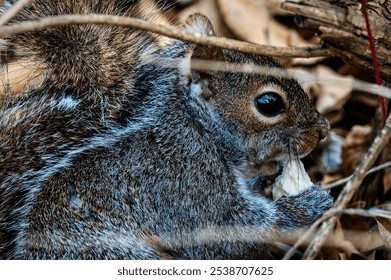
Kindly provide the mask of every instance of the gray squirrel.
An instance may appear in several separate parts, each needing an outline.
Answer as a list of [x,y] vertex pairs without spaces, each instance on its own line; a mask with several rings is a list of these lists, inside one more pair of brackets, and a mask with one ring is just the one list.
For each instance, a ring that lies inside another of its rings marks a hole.
[[[200,46],[133,29],[103,25],[69,25],[48,28],[42,31],[24,33],[0,39],[1,63],[4,83],[0,99],[0,259],[232,259],[271,258],[271,243],[279,238],[293,236],[297,230],[308,226],[321,216],[332,204],[330,193],[316,185],[294,196],[284,196],[274,202],[255,190],[258,182],[279,172],[281,163],[293,157],[300,158],[308,154],[327,133],[329,128],[327,120],[314,109],[307,95],[295,80],[287,76],[278,62],[271,58]],[[35,0],[26,6],[10,23],[63,14],[78,14],[100,13],[135,17],[157,22],[165,22],[151,1]],[[269,74],[245,73],[238,71],[211,71],[194,70],[191,63],[197,59],[209,59],[232,65],[253,64],[271,69]],[[211,36],[214,31],[207,17],[197,14],[189,17],[183,29]],[[15,80],[10,69],[20,69],[25,78]],[[1,9],[3,14],[14,1],[5,1]]]

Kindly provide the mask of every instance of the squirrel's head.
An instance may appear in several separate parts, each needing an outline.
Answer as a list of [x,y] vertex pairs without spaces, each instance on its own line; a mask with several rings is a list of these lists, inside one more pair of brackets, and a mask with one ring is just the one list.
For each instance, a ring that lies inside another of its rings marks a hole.
[[[321,139],[327,135],[329,128],[328,122],[314,107],[308,96],[297,81],[291,77],[285,69],[272,58],[246,54],[209,47],[198,46],[193,48],[190,63],[191,71],[189,77],[190,93],[204,109],[210,112],[212,122],[220,126],[222,140],[230,141],[235,144],[235,148],[241,155],[245,161],[246,165],[263,174],[272,174],[276,172],[280,163],[291,158],[301,158],[311,152]],[[214,34],[210,22],[202,15],[193,15],[187,21],[190,30],[197,30],[195,26],[206,29],[201,33],[208,34]]]

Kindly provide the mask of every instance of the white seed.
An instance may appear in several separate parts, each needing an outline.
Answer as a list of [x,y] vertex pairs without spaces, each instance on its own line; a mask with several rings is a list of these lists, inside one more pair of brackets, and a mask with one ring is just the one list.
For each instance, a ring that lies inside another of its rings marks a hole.
[[282,196],[290,196],[295,195],[308,188],[314,185],[313,184],[310,179],[304,168],[303,163],[299,160],[293,160],[286,162],[283,168],[282,174],[276,178],[275,182],[273,183],[272,188],[273,200],[277,200]]

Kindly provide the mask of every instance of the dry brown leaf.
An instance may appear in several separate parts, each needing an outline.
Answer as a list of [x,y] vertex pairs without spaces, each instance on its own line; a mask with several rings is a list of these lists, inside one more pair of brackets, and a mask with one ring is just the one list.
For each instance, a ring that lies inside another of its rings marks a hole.
[[237,37],[250,42],[275,46],[305,46],[309,45],[294,29],[290,29],[275,20],[270,14],[266,4],[258,4],[253,0],[217,0],[218,5],[223,19],[229,28]]
[[[344,243],[340,246],[352,254],[350,255],[354,254],[354,258],[358,258],[356,257],[359,256],[359,258],[367,259],[372,257],[372,252],[383,245],[384,243],[381,238],[378,230],[373,218],[366,217],[358,215],[341,215],[340,220],[343,230],[345,240],[352,244],[352,248],[350,244],[345,245]],[[348,208],[351,209],[361,209],[366,207],[366,201],[360,200],[361,201],[356,201],[350,204]],[[356,249],[359,253],[355,252]],[[354,248],[355,250],[351,249]]]
[[366,257],[365,255],[358,251],[355,247],[350,241],[346,240],[340,240],[340,241],[337,245],[336,243],[337,248],[340,252],[340,256],[342,255],[346,257],[343,259],[350,259],[353,254],[357,255],[365,259]]
[[352,174],[356,167],[359,163],[363,157],[364,153],[366,152],[368,148],[369,142],[368,142],[371,131],[371,127],[367,125],[368,126],[363,126],[355,125],[348,134],[345,139],[345,141],[342,147],[342,168],[345,174],[348,175]]
[[353,244],[353,243],[345,238],[345,234],[340,221],[338,221],[336,225],[333,233],[329,239],[330,240],[332,239],[333,246],[337,252],[339,259],[350,259],[351,255],[354,254],[358,255],[364,258],[366,257],[360,252],[357,249]]
[[388,251],[388,259],[391,259],[391,220],[384,218],[377,217],[376,219],[378,226],[379,231],[383,241],[384,241],[384,244]]
[[341,237],[343,238],[343,233],[341,234],[341,229],[340,231],[341,226],[339,221],[338,221],[333,231],[329,235],[321,251],[321,256],[319,257],[326,259],[331,259],[335,260],[339,259],[343,259],[345,256],[343,253],[341,254],[337,248],[336,245]]
[[350,76],[343,76],[339,75],[331,69],[325,66],[318,66],[315,71],[315,75],[320,86],[316,107],[321,113],[326,114],[331,111],[342,108],[348,99],[350,98],[353,87],[354,78]]
[[377,248],[381,247],[384,243],[382,239],[378,230],[374,229],[369,229],[365,231],[355,230],[347,230],[343,231],[345,232],[346,239],[350,241],[354,246],[357,250],[363,253],[371,252]]

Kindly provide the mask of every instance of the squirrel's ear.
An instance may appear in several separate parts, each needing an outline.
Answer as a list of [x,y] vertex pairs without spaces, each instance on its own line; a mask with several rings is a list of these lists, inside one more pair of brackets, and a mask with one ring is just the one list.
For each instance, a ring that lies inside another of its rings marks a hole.
[[[199,72],[205,73],[212,74],[210,69],[208,69],[208,61],[214,60],[215,61],[223,60],[224,56],[223,51],[219,48],[211,46],[197,45],[195,44],[190,47],[188,54],[186,55],[182,64],[182,71],[184,75],[190,75],[192,70]],[[192,33],[208,36],[216,36],[212,25],[209,19],[205,16],[201,14],[197,13],[189,16],[186,20],[185,30]]]
[[185,27],[186,31],[193,33],[209,36],[215,36],[215,33],[212,25],[209,19],[204,15],[199,13],[195,13],[188,16],[185,22]]

